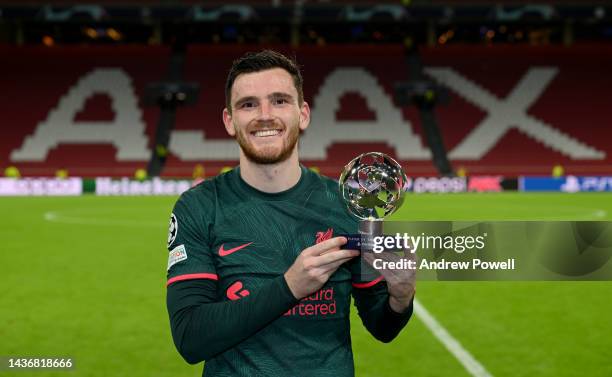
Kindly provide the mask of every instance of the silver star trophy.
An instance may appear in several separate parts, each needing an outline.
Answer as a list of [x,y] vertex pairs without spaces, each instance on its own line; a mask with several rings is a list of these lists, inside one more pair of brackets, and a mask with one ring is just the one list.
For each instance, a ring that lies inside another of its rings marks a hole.
[[359,224],[359,233],[361,237],[362,250],[369,251],[373,237],[382,235],[382,226],[384,218],[394,212],[402,205],[404,198],[404,188],[407,178],[400,164],[389,156],[379,152],[369,152],[360,155],[348,163],[344,168],[339,179],[339,187],[342,198],[351,214],[357,217],[361,220]]

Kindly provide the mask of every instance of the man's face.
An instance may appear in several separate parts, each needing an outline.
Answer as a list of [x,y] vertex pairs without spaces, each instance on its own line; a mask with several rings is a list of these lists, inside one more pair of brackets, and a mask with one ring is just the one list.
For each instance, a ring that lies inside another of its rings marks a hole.
[[230,135],[236,138],[243,152],[248,159],[259,164],[274,164],[286,160],[292,153],[296,147],[299,131],[308,128],[310,109],[305,101],[301,106],[298,102],[298,94],[290,74],[280,67],[263,71],[239,75],[234,82],[231,91],[231,115],[228,109],[224,109],[223,118],[226,129]]

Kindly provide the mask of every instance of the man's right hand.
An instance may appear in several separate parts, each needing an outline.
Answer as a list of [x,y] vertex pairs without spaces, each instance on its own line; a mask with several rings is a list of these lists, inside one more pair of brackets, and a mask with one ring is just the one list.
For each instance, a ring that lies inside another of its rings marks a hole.
[[330,277],[342,264],[359,255],[359,250],[341,249],[339,248],[347,242],[346,237],[335,237],[307,248],[302,251],[293,264],[284,274],[285,279],[293,295],[298,299],[304,298],[320,289],[327,281]]

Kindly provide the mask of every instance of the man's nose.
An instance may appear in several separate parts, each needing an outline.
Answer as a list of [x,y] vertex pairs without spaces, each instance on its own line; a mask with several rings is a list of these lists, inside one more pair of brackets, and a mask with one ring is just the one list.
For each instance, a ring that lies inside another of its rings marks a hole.
[[260,107],[260,109],[258,119],[261,120],[269,120],[273,119],[272,112],[273,109],[271,103],[268,101],[262,101]]

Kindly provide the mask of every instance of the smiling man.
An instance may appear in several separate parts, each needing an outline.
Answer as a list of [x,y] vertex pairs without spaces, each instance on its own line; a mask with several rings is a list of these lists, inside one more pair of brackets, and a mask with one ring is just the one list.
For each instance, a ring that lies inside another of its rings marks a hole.
[[389,342],[395,337],[411,317],[415,282],[414,275],[407,274],[385,280],[359,281],[358,250],[340,249],[348,240],[333,234],[357,233],[357,222],[346,211],[338,197],[337,183],[314,173],[299,164],[297,143],[300,132],[306,130],[310,121],[310,110],[302,95],[302,78],[296,63],[276,52],[269,50],[246,55],[234,62],[226,82],[226,107],[223,111],[223,122],[228,133],[237,140],[240,152],[240,165],[231,171],[202,183],[183,194],[174,207],[168,240],[167,304],[174,342],[181,355],[190,363],[206,361],[203,376],[354,376],[349,322],[350,300],[352,294],[364,325],[378,340]]

